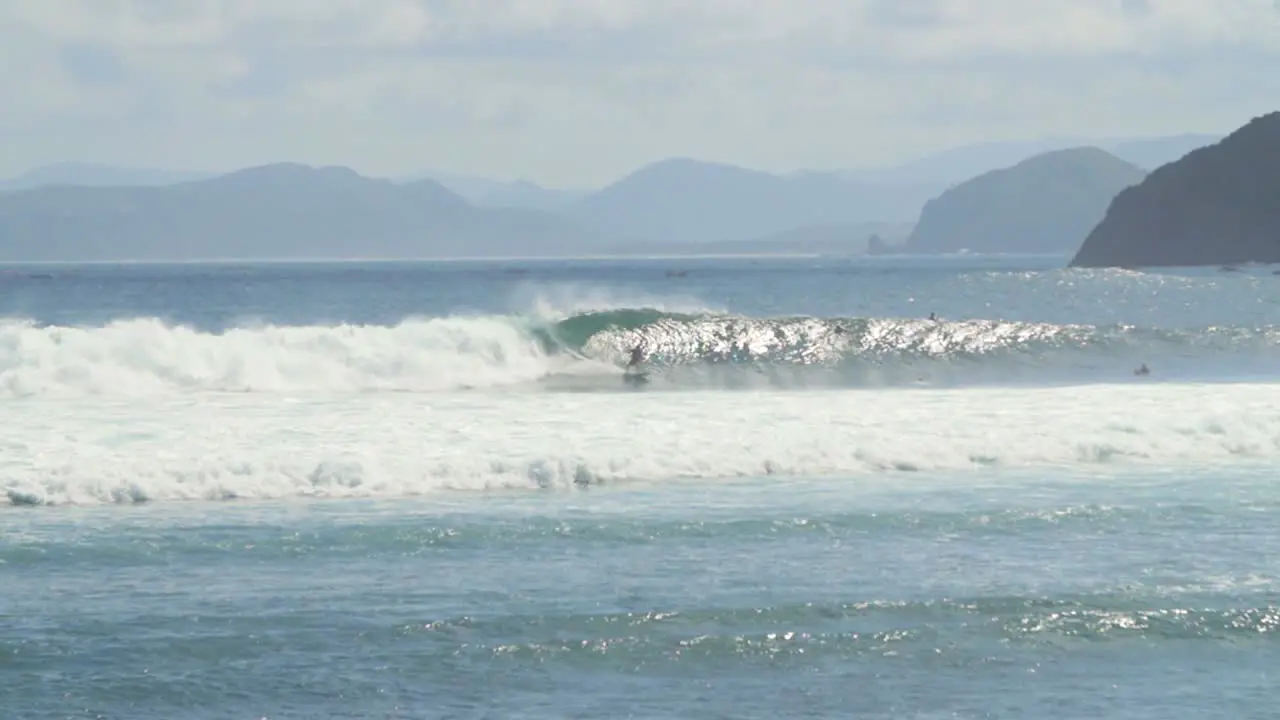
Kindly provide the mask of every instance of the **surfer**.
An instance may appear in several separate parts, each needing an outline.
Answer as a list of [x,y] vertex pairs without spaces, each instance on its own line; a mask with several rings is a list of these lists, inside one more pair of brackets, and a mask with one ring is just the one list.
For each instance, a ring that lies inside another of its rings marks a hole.
[[640,345],[636,345],[630,352],[630,358],[626,365],[627,370],[630,371],[637,368],[643,360],[643,351]]
[[1134,370],[1134,376],[1146,376],[1150,374],[1150,370],[1144,361],[1138,368]]
[[624,383],[633,387],[641,387],[649,382],[648,375],[641,367],[644,357],[644,353],[641,346],[637,345],[630,350],[630,357],[626,365],[622,379]]

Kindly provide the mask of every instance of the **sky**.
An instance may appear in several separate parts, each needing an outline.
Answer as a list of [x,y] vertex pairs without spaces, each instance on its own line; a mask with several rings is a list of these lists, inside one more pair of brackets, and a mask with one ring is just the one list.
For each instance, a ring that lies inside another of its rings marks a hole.
[[772,171],[886,166],[966,143],[1062,136],[1147,136],[1192,132],[1225,133],[1280,104],[1280,0],[4,0],[0,5],[1,177],[50,162],[85,161],[154,168],[217,171],[279,161],[345,165],[375,177],[439,171],[573,188],[599,186],[662,157],[691,157]]

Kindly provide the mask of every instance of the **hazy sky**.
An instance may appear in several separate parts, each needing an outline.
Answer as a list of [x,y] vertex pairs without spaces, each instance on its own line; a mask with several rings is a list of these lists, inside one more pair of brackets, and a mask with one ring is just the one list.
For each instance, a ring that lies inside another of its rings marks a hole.
[[176,169],[220,170],[280,160],[349,165],[366,174],[385,175],[432,169],[569,186],[599,185],[656,158],[689,156],[771,170],[879,166],[966,142],[1062,135],[1136,135],[1229,131],[1255,115],[1280,108],[1280,0],[1,0],[0,14],[1,176],[53,161],[84,160]]

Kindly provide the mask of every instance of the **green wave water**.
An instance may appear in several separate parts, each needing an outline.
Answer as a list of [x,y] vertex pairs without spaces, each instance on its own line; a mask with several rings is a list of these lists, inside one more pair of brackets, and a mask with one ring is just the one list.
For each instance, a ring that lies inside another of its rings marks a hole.
[[703,366],[734,366],[760,369],[881,370],[917,379],[922,371],[943,370],[954,379],[1019,373],[1041,380],[1064,379],[1092,374],[1102,377],[1122,376],[1143,363],[1159,368],[1158,377],[1185,377],[1206,361],[1216,361],[1215,371],[1220,376],[1269,370],[1274,352],[1280,349],[1280,326],[1211,326],[1199,328],[1160,328],[1118,324],[1109,326],[1073,325],[980,319],[757,317],[717,314],[672,313],[646,308],[585,312],[531,330],[544,353],[578,356],[621,364],[633,348],[641,349],[646,366],[658,371]]

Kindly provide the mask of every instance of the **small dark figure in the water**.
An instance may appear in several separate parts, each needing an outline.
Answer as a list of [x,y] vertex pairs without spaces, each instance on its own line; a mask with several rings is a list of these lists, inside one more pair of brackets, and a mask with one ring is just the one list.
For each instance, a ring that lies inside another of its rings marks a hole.
[[1144,362],[1138,368],[1133,371],[1135,376],[1146,376],[1150,374],[1150,371],[1148,367]]
[[628,369],[637,367],[643,360],[643,349],[639,346],[635,346],[630,352],[630,358],[627,364]]
[[937,322],[938,320],[936,313],[932,312],[929,315],[928,319],[931,321]]

